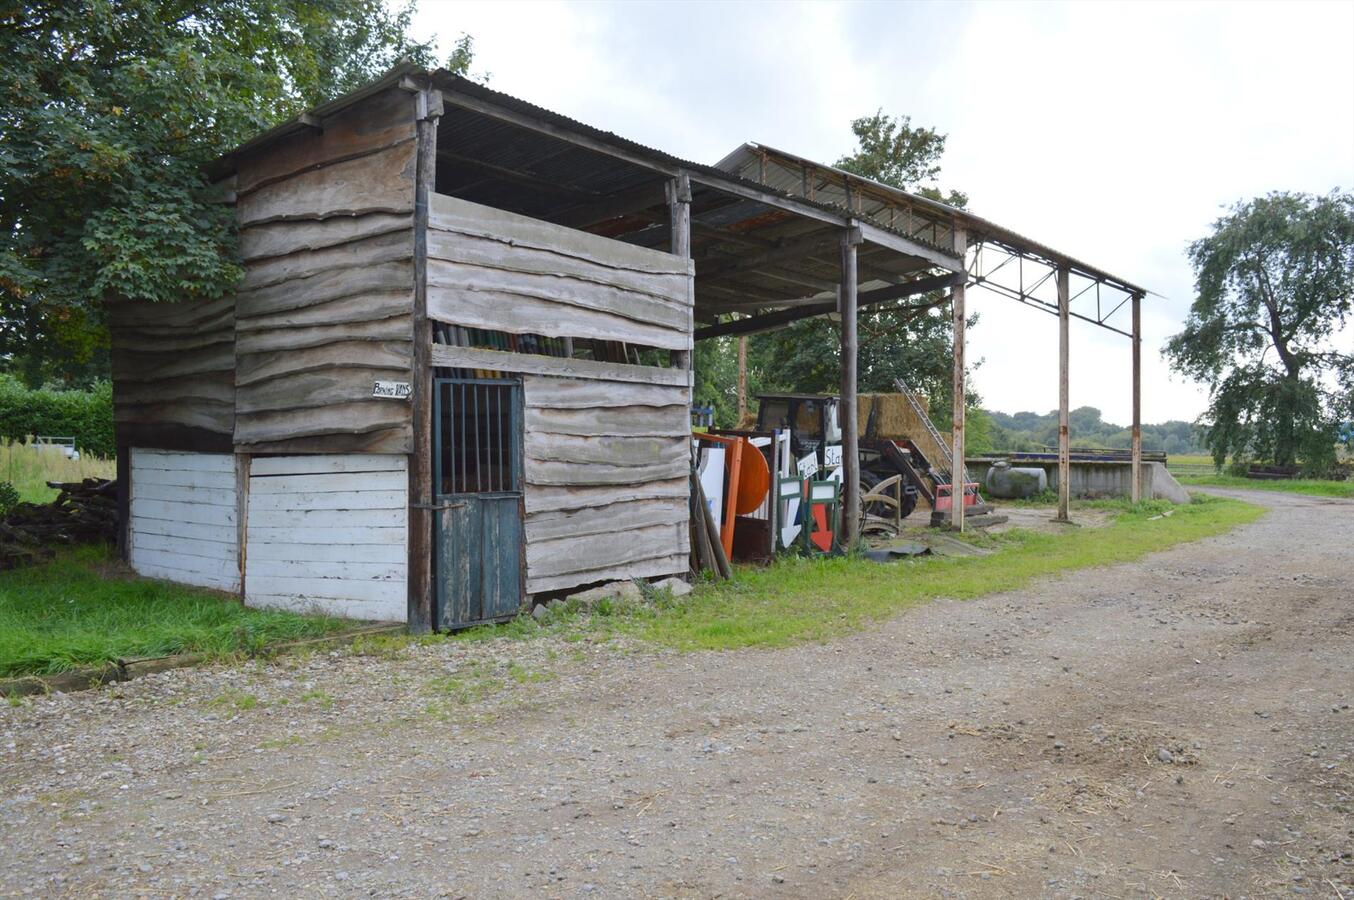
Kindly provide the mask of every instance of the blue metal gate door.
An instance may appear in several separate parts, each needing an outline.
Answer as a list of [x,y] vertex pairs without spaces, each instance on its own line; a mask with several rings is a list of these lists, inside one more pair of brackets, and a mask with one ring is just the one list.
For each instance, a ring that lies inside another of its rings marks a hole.
[[436,379],[434,397],[434,445],[437,493],[435,523],[437,625],[443,630],[513,617],[523,602],[523,540],[521,474],[521,384],[515,379]]

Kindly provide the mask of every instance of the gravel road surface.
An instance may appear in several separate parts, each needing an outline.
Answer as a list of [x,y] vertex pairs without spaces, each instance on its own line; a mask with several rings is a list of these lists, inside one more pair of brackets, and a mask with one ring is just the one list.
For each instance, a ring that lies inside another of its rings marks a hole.
[[0,712],[0,895],[193,897],[627,897],[1354,896],[1354,502],[1250,492],[1271,511],[1254,525],[1127,564],[1044,580],[1025,590],[918,608],[866,634],[788,650],[677,654],[612,641],[444,642],[367,655],[329,653],[268,663],[174,671],[93,692],[37,698]]

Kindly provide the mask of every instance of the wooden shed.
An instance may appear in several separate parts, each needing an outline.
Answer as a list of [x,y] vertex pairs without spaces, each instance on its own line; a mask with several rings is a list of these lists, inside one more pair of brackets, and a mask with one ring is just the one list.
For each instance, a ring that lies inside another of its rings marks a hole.
[[683,575],[688,569],[691,353],[695,323],[765,308],[788,309],[841,295],[847,410],[854,401],[854,321],[858,284],[870,287],[872,302],[901,298],[963,279],[962,245],[864,219],[850,209],[669,156],[443,72],[403,66],[367,87],[265,133],[217,162],[213,173],[238,219],[245,276],[235,296],[209,303],[119,304],[109,309],[125,556],[140,573],[239,593],[247,604],[407,622],[416,630],[456,627],[515,614],[527,598],[615,579]]

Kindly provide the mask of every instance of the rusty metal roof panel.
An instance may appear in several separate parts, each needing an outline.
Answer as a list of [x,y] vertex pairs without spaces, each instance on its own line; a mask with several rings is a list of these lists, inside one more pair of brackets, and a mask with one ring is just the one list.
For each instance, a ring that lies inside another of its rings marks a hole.
[[[895,200],[922,211],[935,220],[961,225],[974,237],[981,237],[1028,254],[1066,265],[1084,275],[1121,287],[1131,293],[1147,293],[1146,289],[984,218],[949,205],[763,144],[746,142],[716,163],[717,167],[746,178],[746,172],[766,173],[767,184],[800,196],[805,191],[805,178],[826,182],[814,190],[811,199],[864,216],[916,240],[927,241],[903,223],[880,221],[880,215],[890,206],[886,201],[874,207],[862,198],[864,193]],[[851,208],[844,203],[848,184],[862,191]]]

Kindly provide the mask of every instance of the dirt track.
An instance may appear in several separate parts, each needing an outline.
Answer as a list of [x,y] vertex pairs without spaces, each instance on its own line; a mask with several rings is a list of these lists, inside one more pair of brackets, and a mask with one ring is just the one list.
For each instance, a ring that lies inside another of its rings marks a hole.
[[387,657],[328,656],[267,666],[174,672],[97,693],[47,698],[0,712],[0,893],[144,895],[757,896],[1231,896],[1354,893],[1354,502],[1250,493],[1273,511],[1246,529],[1124,565],[1047,580],[1028,590],[917,609],[868,634],[792,650],[683,655],[547,642],[423,646]]

